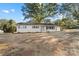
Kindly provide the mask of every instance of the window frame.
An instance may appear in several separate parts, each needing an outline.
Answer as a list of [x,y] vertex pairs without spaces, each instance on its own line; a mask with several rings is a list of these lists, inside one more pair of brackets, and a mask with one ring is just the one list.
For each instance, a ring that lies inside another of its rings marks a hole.
[[54,29],[56,27],[52,26],[46,26],[46,29]]

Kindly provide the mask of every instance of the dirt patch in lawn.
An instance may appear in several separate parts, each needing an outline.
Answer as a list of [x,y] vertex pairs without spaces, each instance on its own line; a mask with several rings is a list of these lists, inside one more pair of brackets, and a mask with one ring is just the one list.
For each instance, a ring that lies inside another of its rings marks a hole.
[[72,55],[70,56],[75,55],[79,55],[79,32],[53,32],[49,33],[24,33],[20,34],[22,33],[16,34],[6,34],[8,33],[4,34],[0,34],[0,42],[1,40],[0,45],[0,54],[2,55],[4,55],[7,56],[5,55],[10,56],[59,56],[68,55],[68,56]]

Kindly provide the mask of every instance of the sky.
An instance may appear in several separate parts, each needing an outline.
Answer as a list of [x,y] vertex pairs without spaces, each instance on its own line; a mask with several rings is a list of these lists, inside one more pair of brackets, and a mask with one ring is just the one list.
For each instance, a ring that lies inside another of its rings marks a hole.
[[23,18],[24,18],[22,14],[22,11],[21,11],[23,4],[21,3],[0,3],[0,19],[12,19],[16,21],[17,22],[23,22]]
[[[23,5],[23,3],[0,3],[0,19],[9,19],[7,20],[11,19],[15,20],[17,22],[25,22],[29,20],[29,19],[24,20],[26,21],[22,20],[24,19],[24,17],[21,10]],[[54,16],[56,17],[50,18],[54,20],[61,17],[58,15]]]

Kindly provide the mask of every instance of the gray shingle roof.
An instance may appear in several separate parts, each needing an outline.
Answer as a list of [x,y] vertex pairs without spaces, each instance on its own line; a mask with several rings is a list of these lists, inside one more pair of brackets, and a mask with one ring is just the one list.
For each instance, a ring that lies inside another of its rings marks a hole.
[[28,23],[20,22],[22,23],[17,23],[17,25],[53,25],[55,24],[49,23]]

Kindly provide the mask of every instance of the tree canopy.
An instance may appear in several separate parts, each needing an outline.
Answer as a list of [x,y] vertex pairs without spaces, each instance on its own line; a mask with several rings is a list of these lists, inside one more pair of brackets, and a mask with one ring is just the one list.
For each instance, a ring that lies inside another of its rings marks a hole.
[[12,33],[16,31],[16,22],[15,21],[11,19],[12,20],[1,19],[0,22],[1,20],[0,25],[0,30],[4,30],[2,31]]
[[24,4],[24,6],[22,8],[23,14],[26,20],[26,18],[32,18],[32,21],[33,19],[36,23],[40,23],[44,21],[43,20],[47,17],[50,17],[54,15],[55,13],[56,15],[56,8],[57,4],[55,3],[40,3],[42,4],[38,3],[28,3]]
[[[51,21],[48,19],[46,20],[47,17],[52,17],[57,14],[60,15],[61,14],[63,16],[61,20],[54,21],[56,22],[54,23],[64,28],[75,28],[76,26],[77,24],[78,26],[79,20],[79,4],[77,3],[40,3],[42,4],[36,3],[28,3],[24,4],[24,6],[22,7],[22,11],[25,18],[26,19],[27,18],[31,18],[32,19],[31,22],[33,19],[33,23],[37,23],[46,22],[47,23]],[[74,20],[77,20],[77,22],[74,22]]]
[[66,16],[67,17],[79,20],[79,4],[77,3],[63,3],[61,6],[61,8],[59,12],[62,14],[65,14]]

